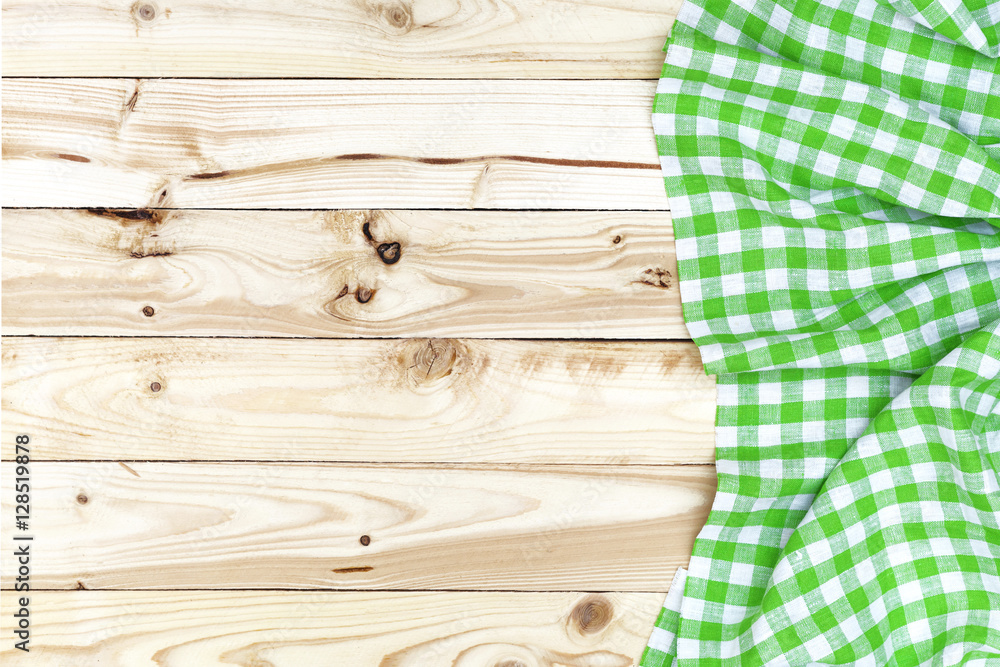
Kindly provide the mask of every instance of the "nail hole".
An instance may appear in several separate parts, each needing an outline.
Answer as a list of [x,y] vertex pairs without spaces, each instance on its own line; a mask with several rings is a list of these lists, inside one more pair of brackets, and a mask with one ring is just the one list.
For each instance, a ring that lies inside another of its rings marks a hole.
[[370,545],[371,541],[371,540],[370,536],[366,535],[362,535],[364,536],[361,536],[360,541],[361,545],[366,546]]
[[76,500],[79,504],[84,505],[88,503],[89,499],[86,495],[81,493],[76,498]]
[[158,382],[152,382],[150,386],[150,389],[154,392],[159,392],[162,388],[160,383]]
[[146,306],[142,309],[142,313],[147,317],[152,317],[155,313],[155,311],[153,307],[149,306]]

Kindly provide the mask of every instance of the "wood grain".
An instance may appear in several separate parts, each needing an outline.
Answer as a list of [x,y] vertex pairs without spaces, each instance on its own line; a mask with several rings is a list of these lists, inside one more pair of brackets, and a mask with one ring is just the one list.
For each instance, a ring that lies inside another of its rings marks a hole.
[[276,460],[591,463],[712,463],[713,452],[715,380],[705,375],[692,343],[624,343],[417,339],[411,340],[111,339],[6,338],[3,350],[3,438],[10,443],[18,432],[32,434],[34,459],[197,460]]
[[667,209],[650,116],[655,81],[530,81],[252,80],[13,79],[5,82],[3,100],[5,207],[351,208]]
[[[86,589],[275,588],[565,590],[655,591],[664,588],[677,566],[687,563],[694,538],[706,518],[715,487],[713,466],[361,465],[133,462],[126,467],[114,462],[36,462],[32,468],[32,545],[46,556],[34,559],[31,582],[34,588]],[[12,572],[13,545],[9,534],[4,543],[5,571]],[[14,515],[13,494],[4,494],[5,516]]]
[[363,0],[356,2],[276,2],[265,0],[185,0],[124,2],[116,0],[64,0],[48,3],[31,0],[5,0],[3,28],[5,76],[281,77],[506,78],[657,78],[663,63],[661,48],[681,2],[677,0]]
[[[369,667],[628,667],[637,663],[664,596],[656,593],[344,592],[170,592],[84,591],[72,592],[34,592],[31,597],[36,622],[29,655],[11,649],[12,641],[4,641],[0,655],[6,666],[61,667],[69,664],[108,667],[206,667],[210,666],[283,667],[326,665]],[[2,628],[5,637],[12,637],[12,597],[4,597]]]
[[[6,334],[65,335],[392,336],[570,338],[690,338],[682,321],[672,234],[667,212],[326,211],[18,210],[5,210],[3,222],[3,329]],[[151,318],[142,314],[145,307],[154,309]]]

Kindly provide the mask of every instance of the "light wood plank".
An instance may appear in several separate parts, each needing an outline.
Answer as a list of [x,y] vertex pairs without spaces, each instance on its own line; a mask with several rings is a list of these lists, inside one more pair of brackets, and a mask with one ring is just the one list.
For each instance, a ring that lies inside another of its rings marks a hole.
[[667,206],[651,124],[654,81],[463,81],[14,79],[5,82],[3,100],[5,206],[45,207],[308,208],[420,208],[621,209],[665,210]]
[[108,667],[197,667],[242,665],[248,667],[297,667],[317,665],[372,667],[544,667],[558,665],[574,667],[626,667],[637,664],[663,600],[663,593],[537,593],[449,592],[427,593],[346,592],[160,592],[84,591],[76,592],[35,592],[30,596],[35,625],[28,655],[12,649],[13,597],[4,596],[2,628],[5,639],[0,656],[6,666],[61,667],[69,664]]
[[[696,532],[704,525],[716,483],[713,466],[361,465],[132,462],[126,467],[114,462],[33,462],[31,527],[36,551],[45,555],[33,561],[31,585],[38,588],[282,588],[560,590],[661,591],[679,565],[687,563]],[[5,572],[13,571],[13,543],[9,534],[4,539]],[[13,494],[3,494],[4,516],[14,516]]]
[[[681,314],[670,214],[659,212],[323,211],[11,210],[3,212],[3,327],[5,334],[84,335],[376,336],[634,338],[689,338]],[[149,306],[154,316],[142,315]]]
[[117,0],[63,0],[52,4],[33,0],[5,0],[3,9],[4,71],[6,76],[282,77],[505,78],[657,78],[663,63],[662,47],[681,0],[443,0],[331,2],[276,2],[269,0],[185,0],[124,2]]
[[693,343],[622,343],[419,339],[409,340],[322,340],[6,338],[3,347],[3,441],[10,443],[19,432],[32,435],[35,459],[417,461],[575,463],[712,463],[713,452],[715,379],[705,376]]

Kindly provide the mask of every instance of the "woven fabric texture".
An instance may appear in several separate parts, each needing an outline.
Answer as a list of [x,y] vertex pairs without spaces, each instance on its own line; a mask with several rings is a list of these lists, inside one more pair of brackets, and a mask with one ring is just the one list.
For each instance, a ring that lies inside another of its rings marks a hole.
[[1000,665],[1000,89],[1000,2],[832,0],[687,0],[671,33],[652,119],[674,223],[684,317],[709,373],[718,375],[717,446],[718,492],[710,517],[696,541],[689,567],[677,575],[640,665]]

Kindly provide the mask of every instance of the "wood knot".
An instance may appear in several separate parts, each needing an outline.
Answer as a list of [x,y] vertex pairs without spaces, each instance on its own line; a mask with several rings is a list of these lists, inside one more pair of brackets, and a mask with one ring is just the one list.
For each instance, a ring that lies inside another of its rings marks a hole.
[[495,662],[495,667],[528,667],[523,661],[516,659],[505,659],[501,661],[496,663]]
[[336,296],[323,305],[323,311],[337,319],[349,321],[358,316],[360,311],[355,307],[353,308],[349,305],[342,305],[342,300],[352,294],[356,303],[364,305],[372,301],[376,294],[377,290],[376,288],[360,285],[353,288],[345,283],[339,291]]
[[620,235],[616,235],[613,239],[613,244],[619,244],[622,242],[622,238]]
[[398,242],[378,242],[375,238],[372,228],[372,223],[378,221],[378,215],[373,212],[366,214],[365,221],[362,226],[362,233],[365,239],[376,251],[381,261],[388,265],[394,264],[399,261],[401,254],[401,244]]
[[610,623],[613,613],[612,603],[601,596],[591,596],[580,602],[572,611],[570,617],[581,633],[586,634],[592,634],[600,632]]
[[401,258],[401,245],[397,242],[390,243],[382,243],[377,248],[377,252],[381,260],[388,265],[395,264]]
[[672,276],[670,272],[660,268],[645,269],[637,283],[648,285],[662,289],[669,289],[672,284]]
[[370,536],[366,535],[362,535],[359,540],[360,544],[363,546],[369,546],[371,542],[371,540]]
[[154,4],[147,2],[137,2],[133,7],[132,13],[136,20],[143,23],[151,23],[157,16],[157,9]]
[[376,291],[364,286],[359,286],[355,292],[355,297],[358,302],[362,304],[368,303],[373,297]]
[[410,377],[419,385],[432,383],[451,375],[461,356],[461,344],[457,341],[446,339],[431,339],[424,341],[414,341],[407,354],[407,371]]
[[77,495],[76,500],[78,504],[83,505],[87,504],[89,501],[89,499],[85,494],[81,493]]
[[152,317],[155,313],[154,307],[148,306],[143,307],[142,311],[141,311],[144,316],[148,317]]
[[404,33],[412,29],[413,22],[411,10],[404,4],[394,4],[381,5],[379,12],[384,20],[392,27]]

